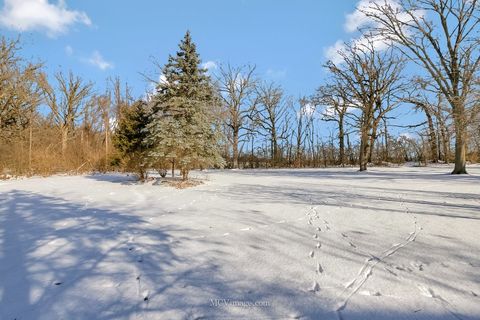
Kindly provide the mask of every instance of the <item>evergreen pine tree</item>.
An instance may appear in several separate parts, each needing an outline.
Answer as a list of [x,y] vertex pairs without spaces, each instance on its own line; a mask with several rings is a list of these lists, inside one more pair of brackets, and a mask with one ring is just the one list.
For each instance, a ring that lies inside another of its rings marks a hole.
[[184,180],[188,178],[190,169],[224,165],[218,147],[218,135],[215,129],[214,107],[217,102],[215,91],[206,70],[200,67],[201,61],[188,31],[179,46],[179,50],[175,56],[169,56],[168,62],[163,69],[164,81],[158,84],[157,93],[153,99],[153,109],[147,129],[148,134],[144,142],[152,148],[149,154],[150,164],[170,162],[179,168]]
[[113,144],[120,153],[120,157],[126,169],[136,172],[141,180],[145,180],[147,177],[147,167],[145,159],[147,155],[148,147],[145,143],[146,135],[147,134],[146,127],[149,118],[150,112],[147,104],[143,101],[138,101],[130,106],[124,106],[121,111],[121,116],[118,123],[118,126],[113,137]]

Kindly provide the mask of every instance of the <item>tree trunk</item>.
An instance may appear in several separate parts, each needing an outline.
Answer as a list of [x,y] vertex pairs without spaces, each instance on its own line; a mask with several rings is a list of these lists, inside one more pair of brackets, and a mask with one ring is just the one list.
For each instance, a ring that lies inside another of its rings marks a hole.
[[368,135],[368,130],[364,129],[363,128],[361,136],[360,153],[359,157],[360,167],[360,171],[367,171],[368,157],[370,153],[370,144],[369,146],[370,139]]
[[338,124],[339,124],[339,161],[340,164],[343,168],[345,165],[345,138],[343,121],[343,117],[340,117]]
[[[108,159],[109,151],[108,149],[109,145],[109,141],[108,126],[105,131],[105,173],[108,169]],[[107,123],[108,125],[108,122]]]
[[[462,123],[458,124],[458,126],[456,122],[455,129],[456,136],[455,139],[455,166],[452,174],[467,174],[466,167],[466,147],[467,149],[466,142],[466,136],[467,136],[465,127],[461,125]],[[460,121],[455,121],[458,122]]]
[[387,162],[389,162],[390,158],[389,153],[389,149],[388,132],[388,127],[386,119],[384,119],[384,143],[385,149],[384,160]]
[[30,118],[29,129],[29,170],[31,174],[32,172],[32,147],[33,135],[32,128],[33,126],[32,121],[32,117]]
[[238,165],[239,152],[238,148],[239,140],[239,132],[236,130],[234,130],[233,133],[233,146],[232,144],[233,152],[233,167],[234,169],[238,169],[239,166]]
[[443,153],[443,159],[447,165],[449,163],[450,147],[449,148],[450,140],[448,130],[446,126],[445,121],[442,114],[441,104],[439,103],[437,107],[436,115],[438,126],[439,124],[442,143]]
[[182,180],[184,181],[188,180],[188,176],[189,170],[185,169],[186,168],[182,168],[181,171],[182,176]]
[[373,162],[373,153],[375,144],[377,137],[378,121],[374,121],[372,128],[372,134],[370,135],[370,139],[368,155],[368,162]]
[[252,135],[251,148],[251,161],[250,165],[251,169],[254,169],[255,167],[254,161],[255,157],[254,152],[254,139]]
[[432,117],[429,111],[425,108],[424,107],[424,111],[426,115],[428,124],[429,136],[429,140],[431,155],[431,159],[433,163],[437,163],[439,159],[438,158],[438,151],[435,128]]
[[445,163],[448,164],[449,162],[449,156],[450,152],[449,145],[449,141],[450,141],[447,130],[444,126],[443,123],[440,127],[441,134],[442,138],[443,156]]
[[172,178],[175,178],[175,159],[173,159],[172,162],[172,167],[171,172]]
[[277,142],[276,131],[275,127],[273,127],[271,133],[271,139],[272,157],[272,165],[273,167],[276,166],[278,153],[278,147]]
[[65,157],[67,148],[68,138],[68,128],[62,128],[61,131],[61,146],[62,156]]
[[466,158],[467,136],[467,131],[465,109],[463,103],[457,102],[452,108],[454,113],[455,131],[455,166],[452,174],[466,174]]

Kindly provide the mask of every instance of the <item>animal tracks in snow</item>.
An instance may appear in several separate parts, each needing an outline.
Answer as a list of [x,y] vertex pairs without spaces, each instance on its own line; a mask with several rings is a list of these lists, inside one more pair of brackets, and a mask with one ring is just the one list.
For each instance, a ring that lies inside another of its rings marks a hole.
[[[318,211],[316,206],[314,206],[310,202],[310,207],[306,214],[307,219],[307,223],[314,231],[312,237],[316,242],[314,247],[312,251],[310,251],[308,256],[315,261],[314,264],[314,279],[313,284],[307,291],[314,293],[320,291],[319,277],[325,272],[319,260],[321,255],[315,252],[320,250],[322,246],[321,242],[319,241],[320,235],[318,234],[322,232],[322,227],[319,225],[320,221],[320,215]],[[328,222],[326,220],[322,220],[324,225],[328,226]],[[323,231],[327,231],[326,227]]]
[[[347,245],[352,248],[357,252],[368,257],[354,278],[344,285],[344,288],[337,298],[338,301],[335,310],[339,318],[342,319],[341,311],[345,309],[350,298],[357,293],[369,296],[382,296],[381,292],[375,291],[360,290],[372,274],[376,266],[380,263],[385,263],[384,260],[393,255],[398,251],[414,241],[422,228],[418,227],[416,218],[409,210],[402,200],[401,205],[405,208],[405,213],[411,216],[413,220],[414,230],[402,242],[393,244],[379,255],[373,255],[362,250],[358,246],[350,237],[346,232],[341,232],[333,230],[331,225],[328,220],[323,219],[320,223],[320,215],[316,207],[310,202],[310,207],[306,215],[309,228],[313,228],[316,232],[312,235],[315,240],[319,239],[321,232],[330,232]],[[318,260],[321,256],[315,251],[321,249],[321,244],[319,240],[314,248],[309,254],[309,257],[315,260],[315,272],[317,277],[325,272],[322,266]],[[391,275],[397,277],[396,268],[412,271],[410,268],[394,267],[388,264],[383,268]],[[412,268],[419,271],[423,271],[425,266],[422,262],[416,261],[411,263]],[[314,292],[319,291],[314,289],[318,283],[318,278],[315,278],[314,286],[309,291]]]
[[431,288],[422,284],[417,284],[417,287],[423,296],[434,299],[437,302],[455,318],[459,320],[463,320],[463,318],[458,315],[457,314],[453,309],[453,308],[449,301],[445,299],[441,296],[439,295]]
[[376,265],[384,261],[388,257],[394,254],[399,250],[415,240],[417,236],[419,231],[415,222],[415,230],[409,234],[409,235],[402,243],[398,243],[393,245],[388,249],[384,251],[381,255],[377,256],[372,256],[371,258],[367,259],[355,278],[354,278],[347,284],[342,292],[339,297],[339,302],[337,306],[337,312],[340,313],[346,307],[349,300],[354,294],[358,292],[363,285],[372,274],[374,269]]
[[[126,241],[127,251],[133,261],[137,263],[135,267],[135,272],[133,275],[134,280],[136,283],[137,291],[137,295],[138,299],[144,303],[148,304],[150,297],[149,290],[145,286],[142,281],[142,266],[144,259],[146,255],[142,247],[141,243],[137,243],[135,236],[128,233],[128,240]],[[138,305],[137,313],[143,314],[143,305]]]

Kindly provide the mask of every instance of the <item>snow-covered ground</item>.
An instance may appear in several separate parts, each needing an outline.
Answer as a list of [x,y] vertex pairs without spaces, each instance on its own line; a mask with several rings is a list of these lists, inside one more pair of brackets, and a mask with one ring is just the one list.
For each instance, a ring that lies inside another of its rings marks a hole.
[[60,176],[0,182],[0,319],[256,319],[480,319],[480,167],[470,167],[470,176],[450,176],[448,168],[373,168],[367,173],[359,173],[354,169],[299,170],[254,170],[195,173],[208,179],[204,185],[182,190],[151,183],[142,185],[123,175]]

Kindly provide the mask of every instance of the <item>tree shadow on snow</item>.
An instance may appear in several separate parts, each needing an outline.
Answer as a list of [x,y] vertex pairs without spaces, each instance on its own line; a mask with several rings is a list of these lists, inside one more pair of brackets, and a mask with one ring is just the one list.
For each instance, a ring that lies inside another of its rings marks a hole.
[[261,176],[270,177],[307,178],[324,178],[356,180],[377,180],[382,181],[399,180],[422,179],[436,182],[462,181],[475,181],[480,182],[480,175],[477,174],[478,170],[478,166],[472,167],[474,174],[462,175],[451,175],[451,168],[437,168],[433,167],[422,170],[422,168],[408,168],[402,167],[398,168],[388,168],[388,171],[381,171],[385,168],[370,168],[364,172],[359,172],[357,168],[340,168],[308,169],[249,169],[230,171],[229,173],[233,175],[263,177]]
[[[63,199],[22,191],[15,190],[0,195],[0,299],[0,319],[27,319],[32,320],[55,319],[99,319],[103,320],[139,318],[148,319],[289,319],[293,317],[304,319],[337,319],[337,314],[314,294],[280,281],[254,278],[241,270],[235,275],[223,273],[222,256],[235,254],[226,243],[217,243],[213,240],[203,240],[204,255],[194,252],[185,254],[181,247],[183,241],[196,241],[191,239],[171,236],[172,232],[189,235],[192,230],[180,230],[168,225],[154,226],[135,214],[121,210],[88,207],[82,204],[68,203]],[[396,310],[385,310],[380,307],[376,310],[349,310],[347,319],[452,319],[448,314],[413,313]],[[211,306],[214,299],[230,299],[242,301],[269,301],[274,299],[281,305],[253,308]],[[268,195],[278,197],[272,190],[263,190],[263,197]],[[249,284],[239,281],[242,277],[249,280]],[[250,193],[260,192],[249,188]],[[238,192],[247,192],[239,188]],[[256,242],[261,243],[261,237]]]
[[91,174],[86,176],[86,178],[97,181],[102,182],[107,182],[125,185],[130,185],[141,184],[141,182],[139,181],[137,176],[133,174],[113,173],[97,173],[95,174]]

